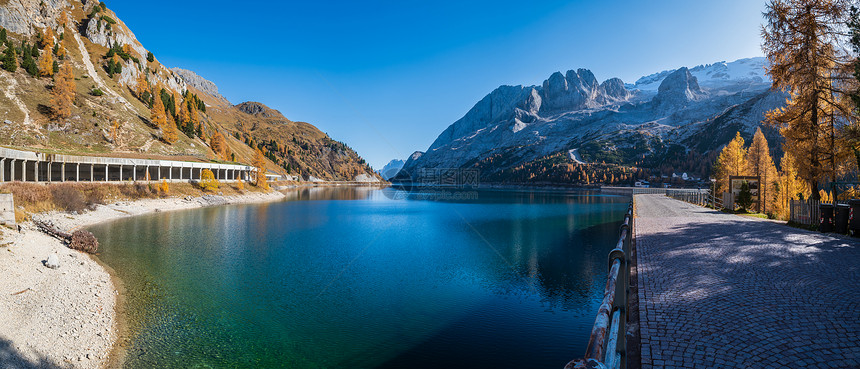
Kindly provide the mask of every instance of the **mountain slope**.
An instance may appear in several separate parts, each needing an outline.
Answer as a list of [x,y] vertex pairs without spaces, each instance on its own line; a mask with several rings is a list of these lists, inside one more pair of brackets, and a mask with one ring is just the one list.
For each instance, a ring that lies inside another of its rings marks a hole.
[[[138,40],[134,34],[115,13],[98,1],[36,0],[0,1],[0,25],[6,32],[7,40],[0,40],[0,53],[12,48],[15,52],[17,69],[13,72],[0,69],[0,145],[44,151],[102,155],[146,157],[169,157],[183,160],[253,162],[254,148],[263,151],[269,160],[267,167],[271,172],[332,180],[353,180],[359,176],[379,178],[354,151],[307,123],[292,122],[279,113],[269,116],[247,114],[220,95],[215,84],[188,70],[164,67]],[[24,50],[37,61],[47,53],[61,65],[66,62],[72,65],[77,89],[71,114],[68,118],[56,118],[51,103],[52,78],[27,72]],[[161,130],[150,121],[150,110],[155,99],[164,101],[170,122],[183,131],[175,142],[169,143],[163,138]],[[212,150],[213,140],[219,133],[225,138],[227,150],[216,152]],[[183,116],[183,107],[195,112]]]
[[408,160],[398,178],[414,177],[424,168],[479,168],[483,181],[504,182],[523,176],[509,174],[538,162],[576,166],[583,162],[614,164],[632,167],[686,171],[705,176],[710,168],[700,164],[738,132],[750,138],[764,117],[764,112],[784,104],[784,94],[770,90],[770,81],[764,73],[765,59],[753,58],[660,72],[642,78],[634,84],[625,84],[615,77],[600,84],[590,71],[583,69],[553,74],[539,86],[501,86],[481,100],[461,118],[440,134],[427,151]]

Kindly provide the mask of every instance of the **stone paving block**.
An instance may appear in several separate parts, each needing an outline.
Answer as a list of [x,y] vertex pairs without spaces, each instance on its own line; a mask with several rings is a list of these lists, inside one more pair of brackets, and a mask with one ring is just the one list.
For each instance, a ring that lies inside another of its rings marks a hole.
[[860,241],[844,237],[834,237],[788,227],[777,223],[741,217],[692,206],[658,195],[637,195],[635,232],[637,245],[643,368],[658,368],[672,365],[680,367],[711,368],[857,367],[860,354],[860,283],[846,283],[845,277],[860,274]]

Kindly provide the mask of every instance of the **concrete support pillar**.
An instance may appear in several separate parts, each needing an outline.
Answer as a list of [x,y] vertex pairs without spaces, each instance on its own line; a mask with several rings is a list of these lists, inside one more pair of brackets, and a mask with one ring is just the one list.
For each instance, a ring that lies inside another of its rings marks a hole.
[[78,163],[76,163],[76,182],[80,182],[80,164]]
[[66,178],[65,171],[65,162],[62,162],[61,165],[61,182],[65,182]]
[[168,179],[172,181],[172,172],[173,168],[171,165],[168,169]]
[[105,164],[105,182],[108,182],[109,180],[109,165]]
[[119,168],[119,177],[120,181],[124,181],[123,172],[123,165],[120,165]]
[[136,165],[133,165],[133,173],[132,177],[133,181],[137,181],[136,170],[137,169]]
[[27,178],[27,174],[26,171],[27,170],[26,165],[27,161],[23,159],[22,164],[22,182],[26,182]]
[[90,182],[94,182],[94,164],[90,164]]
[[47,182],[52,182],[52,171],[53,163],[51,162],[47,162]]
[[10,164],[11,165],[10,170],[10,181],[14,181],[15,179],[15,165],[16,160],[14,159],[13,159]]
[[158,178],[156,178],[160,181],[162,178],[161,170],[161,166],[160,164],[157,168],[157,172]]
[[5,176],[5,163],[6,159],[4,158],[5,159],[0,159],[0,182],[4,182],[6,181]]

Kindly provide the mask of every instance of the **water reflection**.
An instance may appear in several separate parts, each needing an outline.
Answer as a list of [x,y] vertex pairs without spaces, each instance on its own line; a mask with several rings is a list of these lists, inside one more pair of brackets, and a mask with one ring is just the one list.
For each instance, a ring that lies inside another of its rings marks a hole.
[[479,191],[471,201],[433,201],[417,197],[391,198],[390,189],[350,188],[305,188],[287,192],[289,201],[264,205],[219,207],[133,218],[92,228],[103,244],[101,256],[127,284],[134,333],[127,367],[275,367],[308,368],[349,366],[359,368],[394,367],[562,367],[574,352],[583,352],[605,279],[606,259],[626,207],[626,199],[577,193]]

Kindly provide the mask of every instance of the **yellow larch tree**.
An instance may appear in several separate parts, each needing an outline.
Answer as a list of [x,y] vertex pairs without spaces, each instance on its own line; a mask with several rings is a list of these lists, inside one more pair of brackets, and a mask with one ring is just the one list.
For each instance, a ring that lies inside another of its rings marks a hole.
[[52,48],[46,44],[42,51],[37,65],[39,73],[42,77],[50,77],[54,75],[53,66],[54,61],[53,59]]
[[845,16],[849,9],[848,2],[837,0],[769,0],[765,6],[765,24],[762,28],[763,43],[762,47],[769,63],[767,71],[773,82],[773,89],[786,90],[790,94],[786,106],[767,113],[767,122],[779,128],[785,138],[784,151],[792,154],[797,163],[798,174],[810,187],[810,192],[814,199],[819,199],[819,185],[826,180],[834,181],[838,177],[843,160],[850,155],[846,146],[838,143],[839,126],[852,112],[847,100],[839,97],[847,79],[845,71],[846,57],[840,46],[844,38]]
[[110,132],[111,138],[113,143],[118,146],[119,144],[119,138],[120,122],[118,119],[114,119],[111,121]]
[[136,80],[135,92],[138,98],[142,99],[145,92],[150,92],[150,88],[149,83],[146,77],[146,71],[139,71],[138,76]]
[[253,162],[253,166],[257,169],[256,181],[256,185],[260,188],[269,189],[266,177],[266,158],[263,153],[259,149],[255,149],[255,154]]
[[50,100],[55,118],[60,119],[64,119],[70,116],[76,95],[76,87],[74,77],[74,72],[70,63],[67,60],[62,66],[59,71],[54,77],[54,85],[51,94],[51,100]]
[[54,45],[56,40],[53,32],[50,28],[46,28],[43,34],[42,35],[42,44],[43,48],[47,48],[49,49],[53,48]]
[[190,121],[190,115],[188,109],[187,104],[183,103],[179,103],[178,99],[176,102],[179,106],[178,118],[180,123],[184,124],[188,124]]
[[210,144],[211,148],[218,158],[226,160],[225,155],[226,155],[227,147],[226,139],[220,132],[216,131],[212,137]]
[[201,173],[201,177],[200,184],[204,191],[211,192],[217,191],[220,185],[219,181],[214,177],[214,173],[209,169],[203,169]]
[[766,214],[770,209],[772,212],[775,200],[773,194],[774,184],[778,182],[778,174],[769,151],[768,143],[762,131],[759,127],[755,133],[751,144],[746,154],[747,164],[747,174],[751,176],[759,176],[760,180],[759,197],[759,211]]
[[789,205],[791,200],[796,200],[802,197],[808,196],[809,188],[802,183],[798,176],[797,163],[790,152],[786,152],[781,160],[780,165],[781,172],[779,176],[779,182],[774,191],[776,196],[775,211],[783,220],[789,218]]
[[741,176],[746,174],[747,167],[746,160],[746,151],[744,148],[744,140],[738,132],[733,140],[726,145],[720,153],[714,168],[714,173],[717,180],[716,184],[717,195],[729,190],[729,176]]
[[165,197],[169,195],[169,185],[166,179],[167,178],[162,178],[160,186],[158,188],[158,192],[159,192],[161,196],[165,196]]
[[160,96],[155,96],[153,105],[150,112],[150,119],[153,124],[159,129],[163,131],[167,124],[167,119],[163,102]]
[[124,53],[129,54],[127,55],[133,56],[139,58],[139,56],[133,47],[129,44],[125,44],[122,48]]
[[179,137],[179,133],[176,124],[172,118],[168,117],[166,124],[165,122],[165,127],[163,131],[163,138],[166,142],[171,144],[177,141]]

